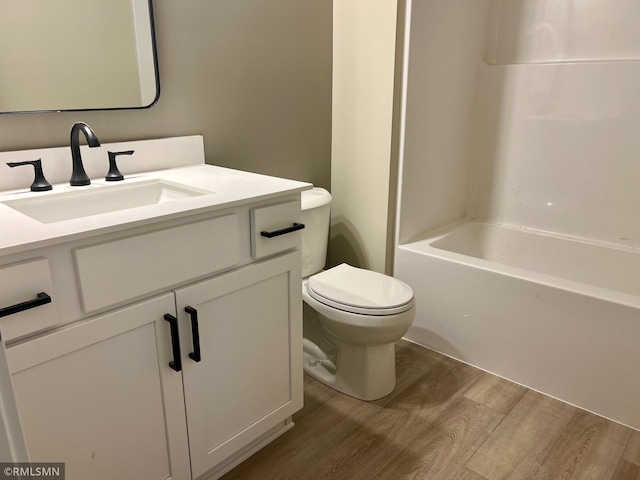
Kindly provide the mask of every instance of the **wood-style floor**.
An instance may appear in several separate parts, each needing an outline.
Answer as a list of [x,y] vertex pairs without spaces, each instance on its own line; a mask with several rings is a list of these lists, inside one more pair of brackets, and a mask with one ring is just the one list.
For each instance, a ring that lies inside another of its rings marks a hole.
[[305,407],[294,416],[295,427],[224,476],[224,480],[238,479],[265,480],[289,479],[302,480],[330,479],[341,480],[361,479],[372,480],[424,479],[437,480],[557,479],[594,480],[640,480],[640,433],[408,342],[402,341],[397,344],[397,387],[391,395],[375,402],[363,402],[338,393],[305,375]]

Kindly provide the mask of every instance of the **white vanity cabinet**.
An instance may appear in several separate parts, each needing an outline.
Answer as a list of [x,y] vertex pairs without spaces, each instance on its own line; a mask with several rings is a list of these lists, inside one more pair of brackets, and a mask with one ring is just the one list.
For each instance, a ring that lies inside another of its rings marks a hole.
[[[7,344],[7,356],[30,461],[66,462],[67,478],[143,480],[217,478],[293,425],[289,417],[302,407],[302,320],[299,195],[291,192],[282,196],[182,218],[62,244],[51,251],[53,284],[57,289],[60,321],[48,330]],[[266,239],[257,228],[276,234],[274,241],[257,252],[255,236]],[[47,258],[47,248],[33,251],[34,258]],[[74,282],[63,287],[55,283],[61,278]],[[68,260],[64,274],[56,270]]]
[[180,375],[167,367],[171,357],[171,338],[164,314],[175,311],[174,296],[170,293],[81,322],[33,340],[11,347],[9,353],[13,385],[26,443],[31,461],[66,463],[66,478],[99,480],[124,479],[188,479],[190,474]]
[[300,255],[297,252],[247,266],[229,273],[177,290],[176,299],[181,328],[180,333],[186,411],[193,476],[197,478],[276,426],[289,417],[302,406],[302,374],[301,323],[298,316],[301,307],[300,288]]

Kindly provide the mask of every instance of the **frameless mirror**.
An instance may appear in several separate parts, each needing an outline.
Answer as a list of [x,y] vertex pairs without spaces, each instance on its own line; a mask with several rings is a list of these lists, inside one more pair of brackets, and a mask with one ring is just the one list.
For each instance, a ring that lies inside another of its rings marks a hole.
[[160,94],[155,46],[152,4],[150,0],[0,0],[0,113],[145,108],[154,104]]

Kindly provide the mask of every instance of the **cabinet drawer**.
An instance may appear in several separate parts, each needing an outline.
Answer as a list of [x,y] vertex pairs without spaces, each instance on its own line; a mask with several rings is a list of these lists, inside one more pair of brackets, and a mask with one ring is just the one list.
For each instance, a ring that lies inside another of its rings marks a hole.
[[81,248],[73,250],[83,311],[89,312],[151,293],[168,289],[178,284],[234,266],[240,261],[240,228],[238,215],[234,213],[211,219]]
[[[0,268],[0,320],[0,330],[3,341],[7,342],[57,325],[59,321],[57,310],[54,301],[53,286],[48,259],[41,258]],[[49,301],[46,296],[42,294],[49,296]]]
[[304,227],[299,223],[301,215],[300,202],[295,199],[287,202],[251,209],[251,248],[253,258],[257,259],[269,256],[296,247],[300,244],[300,229]]

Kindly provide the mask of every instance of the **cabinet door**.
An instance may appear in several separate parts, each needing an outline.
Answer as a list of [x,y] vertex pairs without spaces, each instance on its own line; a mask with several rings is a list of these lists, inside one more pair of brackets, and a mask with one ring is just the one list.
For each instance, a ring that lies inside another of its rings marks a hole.
[[[300,252],[293,253],[251,265],[177,291],[176,297],[181,328],[180,333],[183,352],[183,375],[192,470],[194,479],[214,467],[287,418],[302,407],[301,288]],[[194,342],[192,319],[197,311],[201,361],[194,361]]]
[[164,320],[164,313],[175,313],[174,295],[170,293],[141,303],[81,322],[42,337],[8,348],[7,354],[19,412],[30,459],[35,462],[66,462],[66,478],[95,480],[132,479],[156,480],[173,478],[182,480],[190,477],[190,472],[182,391],[182,375],[167,366],[172,359],[170,324]]

